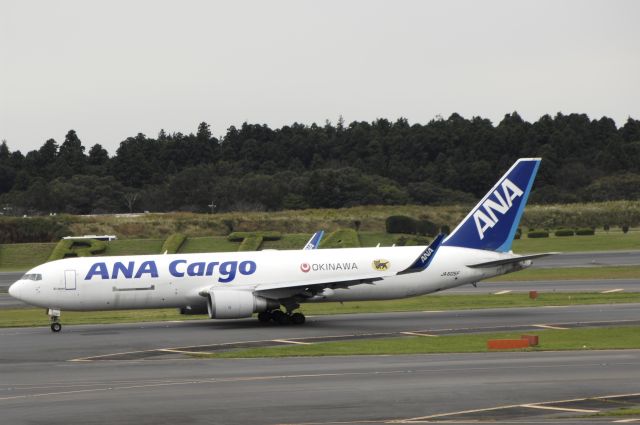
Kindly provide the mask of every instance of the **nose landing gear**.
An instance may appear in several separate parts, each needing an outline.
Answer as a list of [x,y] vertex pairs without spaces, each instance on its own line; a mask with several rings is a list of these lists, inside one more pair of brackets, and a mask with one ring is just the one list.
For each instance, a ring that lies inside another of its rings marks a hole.
[[49,309],[48,308],[47,313],[49,316],[51,324],[50,325],[51,331],[55,333],[59,332],[62,328],[62,326],[60,322],[59,323],[60,315],[60,310],[53,309]]

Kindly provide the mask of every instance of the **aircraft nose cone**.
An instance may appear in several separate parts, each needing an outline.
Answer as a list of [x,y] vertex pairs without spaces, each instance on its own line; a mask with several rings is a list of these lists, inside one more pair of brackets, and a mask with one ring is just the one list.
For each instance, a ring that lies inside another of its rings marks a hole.
[[20,299],[20,295],[22,285],[24,284],[20,281],[14,283],[9,287],[8,292],[11,296],[15,298]]

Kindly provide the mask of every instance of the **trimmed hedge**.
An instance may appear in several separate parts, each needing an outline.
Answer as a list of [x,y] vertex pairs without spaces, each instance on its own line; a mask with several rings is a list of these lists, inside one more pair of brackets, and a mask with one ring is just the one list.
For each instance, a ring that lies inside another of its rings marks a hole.
[[531,231],[527,233],[527,237],[530,238],[544,238],[549,237],[549,232],[545,231]]
[[416,233],[420,235],[427,236],[435,236],[438,232],[438,226],[434,223],[428,220],[423,219],[416,222]]
[[577,229],[575,232],[576,235],[595,235],[595,230],[591,228],[580,228],[582,229]]
[[360,241],[357,232],[353,229],[342,229],[330,233],[327,237],[322,240],[320,247],[323,248],[347,248],[360,247]]
[[423,236],[413,236],[409,237],[405,236],[400,236],[394,245],[399,246],[428,246],[431,241],[427,238]]
[[106,242],[94,239],[62,239],[56,246],[49,257],[48,261],[52,261],[72,257],[86,257],[102,253],[106,250],[107,246]]
[[574,236],[575,233],[573,229],[559,229],[554,232],[555,236],[559,237]]
[[228,235],[227,238],[230,242],[241,242],[249,237],[260,236],[263,240],[268,241],[275,241],[281,239],[283,233],[275,231],[267,231],[263,232],[234,232]]
[[417,231],[417,224],[416,220],[410,217],[401,215],[397,215],[393,216],[389,216],[385,221],[386,232],[392,234],[396,233],[407,234],[415,234]]
[[249,235],[244,238],[237,251],[258,251],[264,240],[263,236],[255,234],[256,235]]
[[[394,216],[390,216],[386,219],[385,224],[386,232],[392,234],[414,234],[426,236],[434,236],[440,231],[438,225],[426,219],[417,220],[409,216],[398,215]],[[443,228],[443,230],[446,226],[447,234],[449,227],[445,225]]]
[[179,233],[174,233],[167,238],[164,242],[161,249],[161,253],[174,254],[178,252],[180,248],[186,240],[186,235]]

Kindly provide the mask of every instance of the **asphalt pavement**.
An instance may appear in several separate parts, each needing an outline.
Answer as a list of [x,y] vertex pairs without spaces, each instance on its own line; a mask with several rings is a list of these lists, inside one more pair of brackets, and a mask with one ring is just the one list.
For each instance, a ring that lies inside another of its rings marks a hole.
[[532,268],[558,268],[581,267],[616,266],[623,266],[640,265],[640,250],[632,251],[613,251],[591,252],[577,252],[565,253],[534,259]]
[[[84,356],[181,345],[347,334],[384,332],[391,330],[467,329],[522,324],[557,324],[569,321],[577,322],[638,320],[640,304],[624,305],[466,311],[344,315],[313,317],[302,327],[261,326],[252,320],[77,326],[66,326],[60,334],[53,334],[46,328],[0,329],[0,409],[3,424],[173,424],[177,423],[214,424],[326,424],[338,422],[379,423],[402,420],[406,423],[419,423],[429,416],[509,405],[509,409],[474,412],[475,417],[463,416],[469,422],[488,419],[494,423],[585,423],[582,417],[605,408],[605,401],[590,400],[579,409],[536,404],[571,399],[640,393],[640,351],[527,352],[394,356],[213,360],[170,358],[115,361],[67,361]],[[611,418],[593,418],[588,423],[611,423]],[[634,395],[623,399],[633,403]]]

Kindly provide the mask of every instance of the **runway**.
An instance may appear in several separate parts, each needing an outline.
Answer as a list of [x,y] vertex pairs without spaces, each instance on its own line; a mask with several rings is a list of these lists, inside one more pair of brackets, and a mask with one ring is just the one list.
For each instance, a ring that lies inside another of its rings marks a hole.
[[[640,292],[640,280],[636,279],[596,279],[594,280],[561,280],[539,281],[520,281],[490,282],[480,281],[475,288],[473,285],[466,285],[451,289],[438,293],[438,295],[465,294],[491,294],[522,293],[531,291],[546,292],[596,292],[603,293],[626,292]],[[512,277],[517,278],[517,273]]]
[[[483,329],[491,330],[505,326],[558,325],[565,323],[611,322],[640,321],[640,304],[613,304],[603,305],[441,311],[310,316],[305,326],[291,326],[261,325],[254,319],[232,320],[203,320],[176,322],[161,322],[122,324],[64,326],[61,334],[52,334],[47,326],[35,328],[0,328],[0,358],[3,363],[25,363],[43,361],[66,361],[71,359],[117,353],[165,348],[252,341],[414,331],[459,333],[471,329]],[[61,318],[64,324],[64,311]]]
[[[438,355],[222,360],[204,360],[177,358],[149,358],[145,360],[70,362],[72,358],[126,351],[200,344],[408,330],[443,330],[464,332],[470,328],[579,322],[638,320],[639,304],[621,305],[344,315],[311,317],[307,327],[260,326],[254,320],[112,325],[68,326],[57,336],[45,328],[17,328],[0,330],[0,409],[6,423],[161,423],[271,424],[328,423],[338,421],[375,423],[506,405],[516,405],[568,399],[640,392],[640,351],[448,354]],[[518,407],[497,414],[498,418],[541,421],[541,412],[552,416],[556,424],[563,411]],[[574,413],[567,423],[580,423]]]
[[[638,392],[640,377],[640,352],[635,350],[573,353],[505,353],[398,356],[365,356],[334,358],[289,358],[285,359],[156,361],[101,364],[85,363],[22,365],[2,368],[2,383],[0,387],[0,406],[5,423],[92,424],[100,423],[119,424],[272,424],[381,423],[400,419],[407,423],[420,423],[421,417],[458,411],[506,405],[530,404],[548,401]],[[527,412],[516,412],[518,418],[555,418],[566,416],[566,411],[537,410],[530,407]],[[572,412],[566,422],[554,419],[553,423],[584,423],[580,418],[584,413]],[[610,423],[612,419],[603,419],[592,423]]]
[[199,360],[182,357],[150,357],[143,360],[74,362],[68,360],[82,357],[156,348],[275,339],[285,339],[416,330],[456,332],[508,326],[574,323],[639,321],[639,304],[458,311],[339,315],[310,317],[305,327],[260,326],[255,320],[167,322],[138,324],[66,326],[60,334],[53,334],[46,328],[18,328],[0,329],[0,408],[3,420],[9,423],[130,423],[149,424],[178,423],[265,424],[349,421],[376,423],[389,419],[404,419],[507,404],[532,403],[573,398],[640,392],[640,351],[622,351],[549,353],[508,353],[233,360]]
[[612,251],[590,252],[576,252],[564,253],[540,258],[533,261],[532,268],[557,268],[580,267],[617,266],[633,266],[640,265],[640,250],[635,250],[631,251]]

